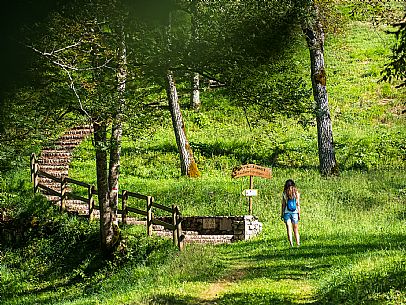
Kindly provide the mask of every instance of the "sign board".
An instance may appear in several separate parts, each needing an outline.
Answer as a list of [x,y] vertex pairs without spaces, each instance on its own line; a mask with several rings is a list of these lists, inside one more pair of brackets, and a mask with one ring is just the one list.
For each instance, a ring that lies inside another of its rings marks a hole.
[[249,197],[257,196],[258,194],[258,190],[256,189],[246,189],[248,190],[244,190],[242,193],[244,196]]
[[232,178],[237,178],[245,176],[255,176],[263,178],[271,179],[272,175],[271,168],[268,168],[260,166],[253,164],[247,164],[245,165],[241,165],[241,166],[234,169],[233,170],[232,174]]

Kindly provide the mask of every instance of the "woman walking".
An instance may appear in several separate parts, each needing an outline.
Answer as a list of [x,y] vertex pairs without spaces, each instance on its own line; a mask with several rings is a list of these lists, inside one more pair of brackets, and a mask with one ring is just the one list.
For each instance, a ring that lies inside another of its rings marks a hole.
[[296,245],[299,246],[300,244],[300,237],[299,232],[298,223],[300,219],[300,195],[293,180],[290,179],[285,182],[284,190],[282,195],[281,218],[285,223],[287,231],[288,239],[291,247],[293,246],[292,235],[292,229],[294,234]]

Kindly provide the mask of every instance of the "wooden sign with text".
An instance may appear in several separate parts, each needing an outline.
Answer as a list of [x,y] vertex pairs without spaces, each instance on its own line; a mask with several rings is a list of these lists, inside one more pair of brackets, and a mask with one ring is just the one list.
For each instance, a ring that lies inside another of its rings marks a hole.
[[233,170],[232,174],[232,178],[237,178],[245,176],[253,176],[270,179],[272,178],[272,173],[271,168],[268,168],[260,166],[253,164],[247,164],[245,165],[241,165],[241,166],[234,169]]

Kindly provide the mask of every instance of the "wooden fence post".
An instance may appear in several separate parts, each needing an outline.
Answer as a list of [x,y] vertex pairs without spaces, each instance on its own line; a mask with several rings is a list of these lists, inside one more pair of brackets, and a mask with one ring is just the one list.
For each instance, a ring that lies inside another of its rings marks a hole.
[[96,188],[92,185],[89,185],[88,188],[88,201],[89,217],[89,221],[92,221],[94,217],[94,200],[93,193],[95,189]]
[[30,170],[31,178],[31,182],[34,182],[34,169],[35,159],[35,155],[33,152],[30,157]]
[[31,179],[33,183],[34,189],[33,189],[35,194],[38,190],[38,173],[39,167],[36,158],[35,154],[32,154],[31,157]]
[[152,211],[152,204],[154,200],[154,198],[150,196],[147,196],[147,232],[148,236],[152,236],[152,216],[153,218]]
[[126,204],[128,197],[127,192],[128,191],[124,190],[122,192],[122,222],[123,224],[127,224],[127,204]]
[[178,246],[179,250],[182,251],[184,247],[184,243],[182,234],[181,221],[180,216],[180,212],[178,206],[175,206],[176,222],[176,230]]
[[173,243],[178,246],[178,236],[177,229],[178,231],[177,222],[177,214],[175,205],[172,205],[172,223],[175,227],[175,228],[172,233],[173,233]]
[[61,184],[61,192],[60,205],[60,209],[61,211],[65,211],[66,207],[65,205],[66,203],[66,186],[67,184],[66,177],[62,177]]

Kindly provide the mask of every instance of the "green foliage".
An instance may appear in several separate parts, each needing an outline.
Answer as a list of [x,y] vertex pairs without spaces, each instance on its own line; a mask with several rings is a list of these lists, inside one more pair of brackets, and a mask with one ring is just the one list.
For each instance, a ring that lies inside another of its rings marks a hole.
[[382,81],[390,81],[396,79],[400,81],[399,87],[406,86],[406,50],[406,26],[405,15],[404,20],[396,24],[397,29],[393,32],[389,32],[396,35],[396,42],[392,49],[392,54],[390,58],[390,63],[386,64],[383,73]]
[[166,262],[168,253],[173,251],[177,251],[177,248],[172,244],[170,240],[158,238],[147,237],[145,228],[141,226],[130,226],[123,228],[122,235],[122,241],[115,253],[115,258],[114,263],[117,264],[134,263],[142,265],[159,265],[164,262]]
[[247,112],[256,113],[256,118],[263,118],[269,121],[273,121],[276,117],[281,116],[294,117],[299,121],[305,124],[311,120],[310,115],[313,111],[310,101],[311,91],[307,86],[306,82],[300,77],[295,75],[296,69],[293,63],[290,63],[285,66],[272,65],[268,65],[255,68],[248,68],[240,71],[240,73],[234,73],[232,82],[227,89],[228,94],[234,99],[236,104],[241,107]]
[[[112,261],[106,261],[101,255],[99,248],[99,230],[97,222],[88,223],[88,220],[60,213],[57,207],[53,206],[41,196],[33,196],[30,183],[26,179],[27,173],[16,173],[15,178],[9,177],[1,182],[0,208],[7,221],[1,223],[2,233],[2,242],[0,246],[0,289],[1,301],[22,304],[28,304],[37,300],[37,295],[41,295],[51,303],[72,298],[73,294],[79,291],[87,291],[87,293],[98,293],[99,283],[109,277],[114,276],[116,268],[125,266],[130,263],[133,268],[146,265],[157,266],[165,262],[168,255],[177,251],[170,241],[154,238],[146,238],[145,232],[141,232],[139,228],[130,227],[121,231],[125,240],[117,250]],[[62,298],[53,295],[47,296],[49,290],[70,291]]]

